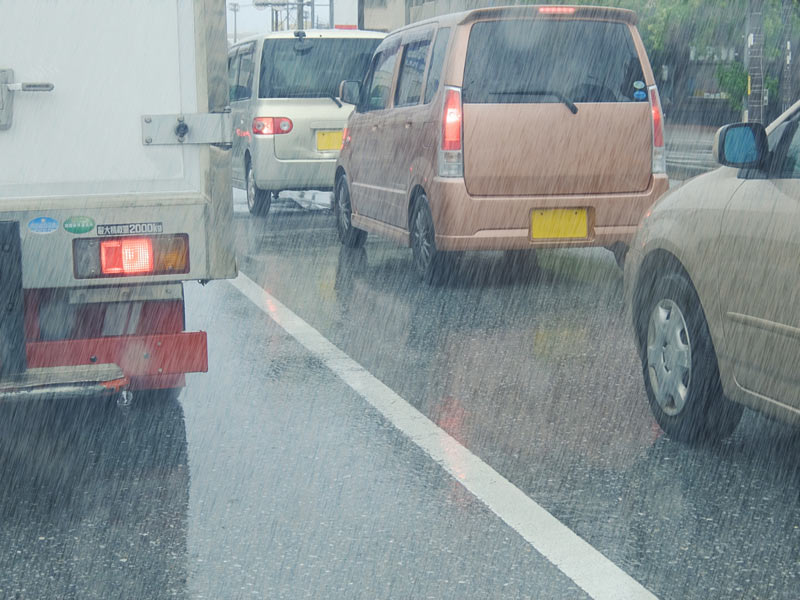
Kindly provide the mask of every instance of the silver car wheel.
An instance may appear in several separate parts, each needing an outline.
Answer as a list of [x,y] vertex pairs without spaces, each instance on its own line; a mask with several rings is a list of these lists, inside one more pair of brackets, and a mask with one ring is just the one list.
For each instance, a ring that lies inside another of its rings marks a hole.
[[255,205],[256,187],[253,170],[254,169],[248,168],[247,173],[247,179],[246,192],[248,209],[252,214],[255,210]]
[[676,303],[668,299],[664,299],[656,304],[649,318],[647,337],[647,364],[651,387],[658,404],[667,415],[674,416],[680,413],[685,406],[691,382],[692,349],[685,317]]

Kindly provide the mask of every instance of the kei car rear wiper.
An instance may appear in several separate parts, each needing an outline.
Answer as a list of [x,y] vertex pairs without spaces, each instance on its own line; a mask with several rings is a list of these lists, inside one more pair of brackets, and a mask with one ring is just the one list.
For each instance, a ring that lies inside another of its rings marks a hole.
[[548,90],[515,90],[505,91],[489,92],[490,95],[519,95],[542,96],[550,96],[555,98],[567,106],[567,107],[573,114],[577,114],[578,108],[574,102],[559,92]]

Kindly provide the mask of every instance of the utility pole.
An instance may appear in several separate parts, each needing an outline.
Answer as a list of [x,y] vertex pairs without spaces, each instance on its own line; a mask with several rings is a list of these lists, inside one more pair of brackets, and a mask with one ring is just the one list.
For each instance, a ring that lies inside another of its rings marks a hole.
[[763,0],[749,0],[750,9],[749,14],[749,31],[747,39],[749,64],[748,69],[748,121],[753,122],[764,123],[764,107],[763,103],[764,95],[763,48],[764,44],[763,27]]
[[301,30],[305,29],[304,24],[304,4],[302,0],[298,0],[297,5],[297,30]]
[[781,81],[781,112],[785,111],[791,106],[793,98],[792,93],[792,50],[791,46],[792,24],[792,10],[793,0],[782,0],[783,37],[782,35],[783,49],[783,67]]
[[230,2],[228,9],[233,13],[234,21],[234,43],[238,42],[237,41],[237,14],[240,9],[240,6],[238,2]]
[[334,27],[334,0],[329,0],[329,26],[332,30]]

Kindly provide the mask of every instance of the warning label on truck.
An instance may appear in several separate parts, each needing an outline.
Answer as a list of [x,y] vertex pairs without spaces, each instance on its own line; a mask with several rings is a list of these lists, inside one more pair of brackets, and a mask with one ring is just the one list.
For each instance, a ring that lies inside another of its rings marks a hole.
[[160,222],[152,222],[148,223],[107,224],[97,224],[97,236],[137,235],[146,234],[158,234],[163,233],[163,224]]

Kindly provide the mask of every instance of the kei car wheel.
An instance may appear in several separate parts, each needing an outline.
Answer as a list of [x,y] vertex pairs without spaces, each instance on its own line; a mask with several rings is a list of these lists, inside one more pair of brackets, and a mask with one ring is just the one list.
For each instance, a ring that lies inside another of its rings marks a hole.
[[410,222],[410,232],[412,252],[415,270],[424,283],[432,284],[441,283],[444,273],[444,253],[436,249],[434,223],[426,195],[422,193],[417,196],[414,206],[414,210]]
[[643,342],[641,354],[645,386],[651,410],[660,427],[672,438],[685,442],[715,441],[731,434],[742,416],[743,407],[726,399],[723,394],[717,359],[701,304],[694,289],[684,275],[674,273],[656,278],[650,290],[644,290],[648,298],[638,316],[640,338]]
[[248,210],[252,215],[261,217],[266,216],[270,209],[271,203],[272,192],[268,191],[262,190],[257,186],[255,181],[254,172],[249,163],[246,167],[246,190]]
[[337,232],[340,242],[345,246],[351,248],[359,248],[363,246],[367,237],[367,232],[354,227],[351,220],[352,212],[349,189],[346,176],[342,175],[338,180],[336,185],[334,203],[334,209]]

